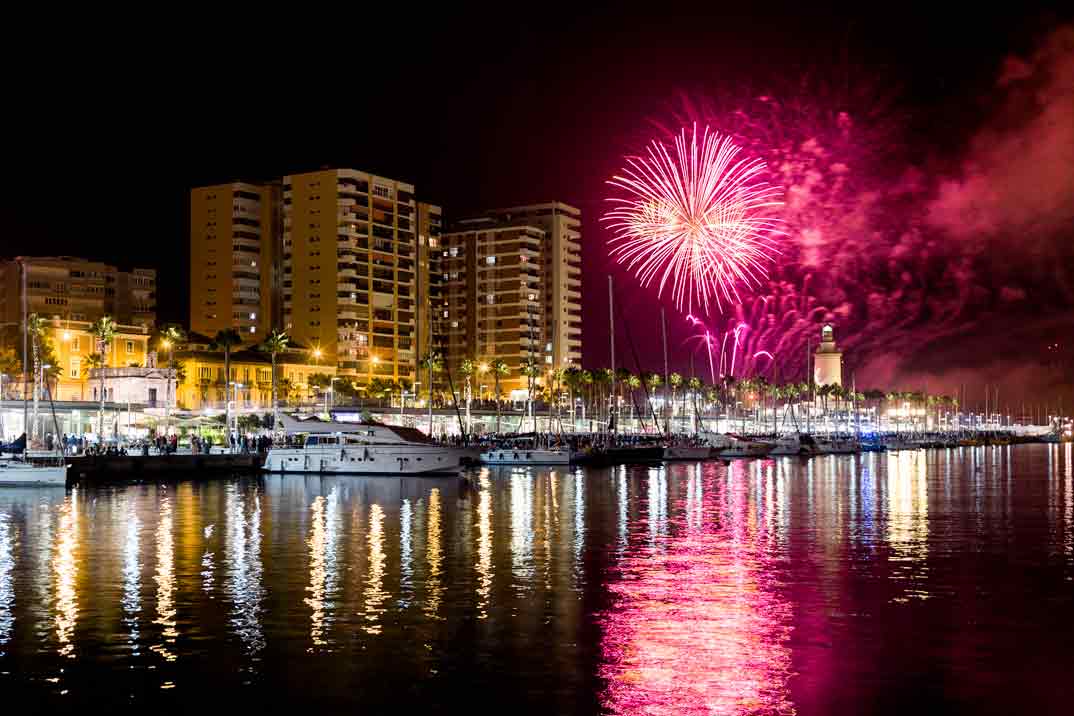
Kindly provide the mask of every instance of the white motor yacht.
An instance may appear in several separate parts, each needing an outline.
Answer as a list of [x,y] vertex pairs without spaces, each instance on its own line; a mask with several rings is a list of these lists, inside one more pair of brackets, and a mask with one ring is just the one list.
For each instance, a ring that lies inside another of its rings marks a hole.
[[305,435],[301,447],[274,447],[269,450],[263,470],[274,473],[352,474],[357,475],[410,475],[455,474],[476,458],[476,450],[438,444],[416,429],[374,424],[345,423],[324,421],[317,419],[298,420],[281,415],[281,421],[288,435]]
[[16,460],[0,460],[0,485],[7,486],[42,486],[65,487],[67,478],[67,465],[63,463],[57,464],[38,464]]
[[799,434],[782,437],[775,440],[770,455],[775,456],[806,456],[814,454],[818,451],[815,442],[807,436]]

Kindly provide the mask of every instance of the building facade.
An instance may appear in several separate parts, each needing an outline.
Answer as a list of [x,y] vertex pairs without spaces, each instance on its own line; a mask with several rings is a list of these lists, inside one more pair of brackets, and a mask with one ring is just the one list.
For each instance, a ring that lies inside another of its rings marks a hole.
[[524,224],[539,228],[545,233],[541,264],[541,281],[543,285],[543,304],[546,320],[546,339],[545,362],[556,370],[580,365],[582,345],[581,310],[582,283],[581,264],[581,211],[565,203],[552,201],[544,203],[489,210],[482,217],[501,225]]
[[281,279],[277,267],[280,238],[280,187],[275,184],[232,183],[192,189],[190,199],[190,329],[211,336],[224,329],[236,329],[246,342],[260,342],[279,322],[278,310]]
[[108,264],[72,257],[20,257],[0,263],[0,322],[9,325],[21,323],[23,315],[23,281],[20,265],[26,266],[26,281],[27,313],[79,322],[92,322],[106,315],[123,325],[153,328],[156,322],[156,271],[151,269],[134,269],[128,272]]
[[[417,356],[416,333],[418,207],[413,185],[349,169],[335,169],[288,176],[283,179],[283,325],[295,339],[322,353],[325,363],[336,366],[340,375],[362,385],[374,379],[415,381]],[[430,229],[440,209],[429,206],[426,215]]]
[[[46,340],[50,346],[59,371],[53,382],[53,399],[57,401],[94,401],[99,399],[98,382],[91,373],[95,364],[93,356],[102,354],[97,339],[90,331],[92,323],[85,321],[71,321],[53,318],[48,324]],[[155,359],[150,347],[151,333],[149,327],[118,324],[114,337],[103,353],[101,367],[108,369],[152,368]],[[153,397],[147,390],[142,397],[147,400],[165,401],[165,392],[161,390]],[[106,400],[111,400],[111,396],[116,394],[115,384],[106,385]],[[106,369],[106,376],[113,375]]]
[[459,224],[465,230],[449,232],[443,236],[441,262],[444,279],[445,305],[439,310],[445,341],[446,369],[457,375],[463,360],[469,359],[487,365],[498,359],[507,364],[509,374],[499,380],[503,395],[526,388],[527,379],[522,374],[523,365],[531,361],[541,366],[542,374],[552,367],[552,353],[547,348],[548,329],[543,271],[546,236],[542,229],[523,223],[506,226],[488,219],[474,219]]
[[[192,343],[175,352],[175,359],[181,366],[176,397],[178,408],[191,411],[223,409],[227,398],[226,384],[230,383],[231,398],[239,409],[258,410],[272,410],[272,357],[266,352],[250,349],[235,351],[230,357],[230,381],[225,381],[225,361],[223,352],[211,350],[206,343]],[[336,366],[311,363],[306,350],[294,349],[277,354],[277,384],[279,405],[313,402],[318,392],[311,384],[309,377],[317,373],[336,376]]]

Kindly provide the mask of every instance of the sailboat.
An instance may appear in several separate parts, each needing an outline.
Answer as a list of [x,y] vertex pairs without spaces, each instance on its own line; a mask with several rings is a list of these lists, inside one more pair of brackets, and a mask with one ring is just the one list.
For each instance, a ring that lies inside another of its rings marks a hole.
[[[38,399],[43,384],[48,392],[47,382],[44,378],[44,367],[39,365],[36,335],[34,341],[34,411],[31,431],[24,432],[22,436],[13,446],[12,457],[0,460],[0,486],[42,486],[65,487],[67,478],[67,469],[62,452],[34,449],[38,418]],[[26,369],[28,356],[27,341],[29,330],[26,285],[26,266],[22,264],[23,311],[23,364],[24,386],[23,392],[24,416],[28,415],[28,400],[25,388],[28,376]],[[54,408],[52,414],[54,426],[57,424]],[[59,430],[57,426],[56,433],[58,443]],[[52,396],[49,391],[50,406]]]

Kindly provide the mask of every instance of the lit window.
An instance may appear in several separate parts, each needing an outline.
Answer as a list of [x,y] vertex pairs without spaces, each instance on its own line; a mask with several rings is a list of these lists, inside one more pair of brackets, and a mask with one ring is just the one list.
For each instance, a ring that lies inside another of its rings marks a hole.
[[256,313],[250,313],[249,316],[250,320],[255,320],[256,318]]
[[449,252],[450,256],[455,257],[458,255],[458,247],[450,247]]
[[446,310],[444,311],[443,312],[443,317],[446,318],[449,316],[449,312]]
[[495,299],[493,294],[488,294],[486,298],[487,298],[487,303],[489,304],[493,304]]
[[496,263],[496,257],[494,256],[490,256],[486,257],[486,263],[490,265],[492,265]]
[[251,333],[255,333],[255,329],[256,330],[254,326],[250,326],[249,328],[249,332]]
[[552,358],[551,356],[547,356],[545,357],[545,361],[547,364],[551,364],[552,362]]
[[135,352],[134,341],[127,340],[126,343],[126,353],[131,354]]
[[451,323],[451,327],[453,328],[457,328],[459,326],[459,322],[457,321],[452,321]]

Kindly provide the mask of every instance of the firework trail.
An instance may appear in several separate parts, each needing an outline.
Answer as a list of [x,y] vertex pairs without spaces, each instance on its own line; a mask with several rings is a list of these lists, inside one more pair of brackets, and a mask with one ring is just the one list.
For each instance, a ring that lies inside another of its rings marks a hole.
[[742,149],[728,138],[705,127],[699,137],[696,122],[689,134],[685,128],[675,137],[673,151],[656,139],[650,143],[646,156],[627,157],[627,168],[607,182],[624,193],[609,199],[615,206],[602,219],[613,231],[611,255],[635,273],[645,287],[657,281],[659,296],[668,287],[679,310],[693,311],[695,306],[707,312],[712,302],[717,310],[740,301],[739,287],[758,288],[767,277],[770,259],[777,253],[774,238],[779,234],[778,221],[769,215],[782,205],[780,189],[763,180],[766,169],[765,161],[738,157]]

